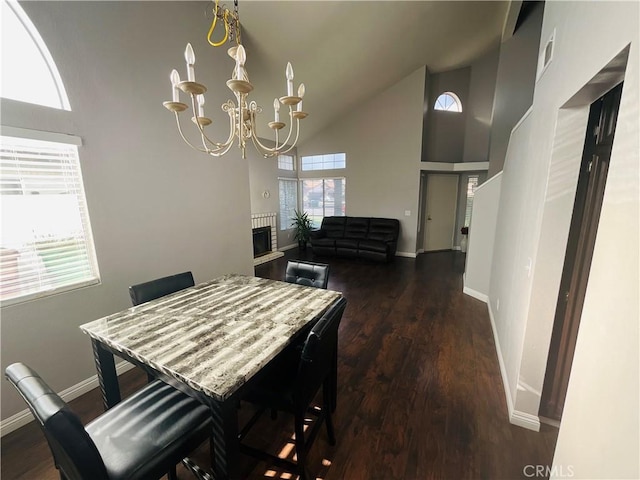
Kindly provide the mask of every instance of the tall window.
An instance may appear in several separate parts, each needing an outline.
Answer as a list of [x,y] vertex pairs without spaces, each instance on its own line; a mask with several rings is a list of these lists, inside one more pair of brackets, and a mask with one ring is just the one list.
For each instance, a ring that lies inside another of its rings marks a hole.
[[475,191],[478,185],[479,177],[477,176],[469,176],[468,178],[466,196],[466,204],[464,225],[466,228],[470,226],[471,215],[473,206],[473,202]]
[[328,154],[308,156],[301,156],[301,169],[304,171],[323,170],[336,169],[342,169],[346,168],[346,153],[336,153],[334,154]]
[[[0,194],[2,221],[0,236],[0,302],[10,304],[97,283],[99,276],[84,191],[77,147],[81,143],[79,138],[71,135],[20,129],[2,125],[0,133]],[[43,40],[19,4],[13,0],[2,1],[2,76],[0,96],[26,103],[36,104],[63,110],[70,110],[69,101],[56,66]]]
[[459,98],[455,93],[451,92],[444,92],[437,98],[434,106],[434,110],[446,111],[453,112],[462,112],[462,104]]
[[2,227],[0,235],[0,274],[2,278],[0,289],[0,298],[3,302],[14,299],[28,299],[62,291],[98,282],[98,269],[92,239],[77,150],[77,146],[73,144],[6,136],[0,137],[0,191],[2,206]]
[[301,180],[303,201],[303,210],[308,213],[313,223],[314,227],[320,227],[323,217],[328,216],[344,216],[346,208],[345,201],[345,196],[346,178],[321,178],[319,179],[305,179]]
[[279,192],[280,214],[280,230],[286,230],[291,228],[292,219],[294,216],[294,210],[297,209],[298,199],[298,183],[297,179],[291,179],[279,178]]

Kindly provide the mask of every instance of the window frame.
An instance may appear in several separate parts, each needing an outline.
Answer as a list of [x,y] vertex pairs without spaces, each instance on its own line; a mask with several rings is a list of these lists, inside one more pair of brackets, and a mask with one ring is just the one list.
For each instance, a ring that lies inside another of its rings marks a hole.
[[[438,95],[434,103],[434,111],[438,111],[456,113],[463,113],[463,106],[461,101],[457,94],[451,91],[446,91]],[[441,103],[443,107],[447,103],[439,101],[444,97],[445,98],[449,97],[453,100],[453,104],[451,104],[456,106],[455,110],[449,107],[443,108],[438,108],[438,104]]]
[[[65,111],[71,111],[71,106],[63,81],[56,64],[47,46],[39,32],[20,4],[15,0],[4,0],[3,5],[10,9],[22,26],[26,34],[32,41],[34,46],[40,54],[45,65],[57,94],[56,101],[45,104],[39,102],[26,99],[29,96],[19,98],[9,97],[1,97],[19,102],[34,105],[38,105]],[[32,85],[27,88],[33,88]],[[23,77],[25,72],[22,72]]]
[[[470,227],[472,208],[473,210],[473,203],[475,195],[475,191],[478,187],[480,182],[479,175],[475,174],[467,176],[467,186],[465,195],[466,197],[465,210],[463,223],[463,227]],[[475,185],[472,186],[472,179],[476,179]],[[468,190],[471,189],[471,192]]]
[[[85,192],[80,159],[80,153],[78,149],[82,144],[81,138],[73,135],[19,128],[0,125],[0,136],[5,137],[10,137],[23,139],[27,141],[42,141],[61,144],[74,147],[75,153],[72,160],[72,171],[69,175],[78,179],[77,186],[73,193],[78,197],[76,205],[79,209],[79,219],[82,230],[83,249],[87,256],[86,266],[89,273],[82,279],[65,284],[52,286],[42,285],[35,291],[31,290],[27,293],[0,299],[0,303],[2,307],[35,300],[101,283],[100,271],[96,253],[88,206]],[[23,250],[28,256],[36,251],[34,247]],[[43,266],[29,263],[29,266],[37,267],[38,272]],[[23,282],[26,287],[28,282]]]
[[[277,158],[277,166],[278,170],[290,172],[296,171],[296,160],[294,155],[282,154],[284,155],[278,155]],[[281,163],[281,158],[284,158],[291,159],[291,168],[283,168],[283,163]]]
[[[335,153],[327,153],[321,154],[300,156],[300,171],[307,172],[314,172],[330,170],[342,170],[346,169],[346,152],[337,152]],[[317,165],[321,165],[319,168],[305,168],[305,159],[314,159],[318,157],[322,159],[320,162],[310,162],[310,167]],[[342,160],[343,166],[335,166],[336,161],[334,156],[342,156]],[[328,158],[331,157],[330,164]]]
[[[300,201],[301,209],[308,213],[311,218],[316,217],[305,208],[304,199],[304,181],[322,181],[322,215],[319,224],[313,220],[314,228],[319,228],[322,218],[326,217],[326,183],[327,180],[342,180],[343,186],[344,211],[341,216],[347,216],[346,210],[347,206],[346,197],[346,176],[329,176],[325,177],[307,177],[299,179],[300,185]],[[335,216],[334,214],[329,216]]]

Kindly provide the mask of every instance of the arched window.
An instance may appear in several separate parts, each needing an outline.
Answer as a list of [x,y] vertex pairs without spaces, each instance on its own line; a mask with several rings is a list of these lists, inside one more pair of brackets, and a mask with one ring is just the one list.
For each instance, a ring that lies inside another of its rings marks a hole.
[[14,0],[6,0],[2,2],[2,80],[0,84],[0,97],[60,109],[71,110],[68,98],[55,63],[39,33],[20,5]]
[[462,104],[459,98],[455,93],[451,92],[444,92],[437,98],[434,107],[435,110],[455,112],[462,112]]

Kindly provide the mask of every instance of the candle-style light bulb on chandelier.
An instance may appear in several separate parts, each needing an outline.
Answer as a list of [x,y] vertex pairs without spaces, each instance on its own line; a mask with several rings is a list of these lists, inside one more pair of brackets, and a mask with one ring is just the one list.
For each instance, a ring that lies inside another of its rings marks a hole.
[[[258,137],[256,129],[256,117],[263,109],[254,101],[249,101],[247,97],[253,88],[245,68],[246,52],[241,42],[240,22],[238,12],[238,0],[234,0],[234,11],[219,5],[219,0],[214,0],[213,21],[207,37],[208,42],[215,47],[223,46],[227,41],[236,44],[228,49],[228,55],[236,61],[231,77],[226,83],[235,96],[235,101],[228,100],[220,106],[229,116],[229,136],[224,142],[217,142],[210,139],[204,129],[213,121],[206,116],[204,111],[206,86],[195,81],[195,53],[190,43],[186,46],[185,57],[187,68],[187,80],[181,81],[178,71],[174,69],[170,75],[172,90],[172,100],[162,103],[166,108],[175,114],[179,134],[186,143],[194,149],[213,156],[221,156],[228,152],[236,140],[244,159],[245,155],[246,142],[250,139],[259,153],[266,157],[271,157],[291,151],[296,145],[299,134],[299,122],[308,115],[302,108],[302,99],[305,93],[304,84],[300,84],[297,90],[297,95],[294,95],[294,75],[291,63],[287,64],[285,72],[287,87],[287,95],[273,100],[274,120],[267,124],[273,130],[274,144],[271,148],[263,144]],[[180,91],[188,96],[193,110],[192,120],[201,138],[202,146],[193,145],[184,135],[179,114],[189,109],[189,105],[180,101]],[[280,119],[280,105],[288,109],[289,128],[285,140],[281,140],[280,131],[288,125]],[[223,23],[225,32],[222,40],[216,42],[211,39],[218,21]]]

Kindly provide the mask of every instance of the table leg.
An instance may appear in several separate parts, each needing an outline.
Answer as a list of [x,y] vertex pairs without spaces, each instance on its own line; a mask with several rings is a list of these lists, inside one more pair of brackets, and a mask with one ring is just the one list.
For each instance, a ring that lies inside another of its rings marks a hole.
[[240,479],[240,472],[237,405],[235,400],[229,399],[221,403],[211,399],[210,408],[212,413],[213,425],[213,452],[212,465],[216,480],[233,480]]
[[102,395],[105,411],[117,404],[121,399],[118,379],[116,371],[114,358],[113,354],[104,348],[100,342],[92,338],[92,346],[98,379]]

